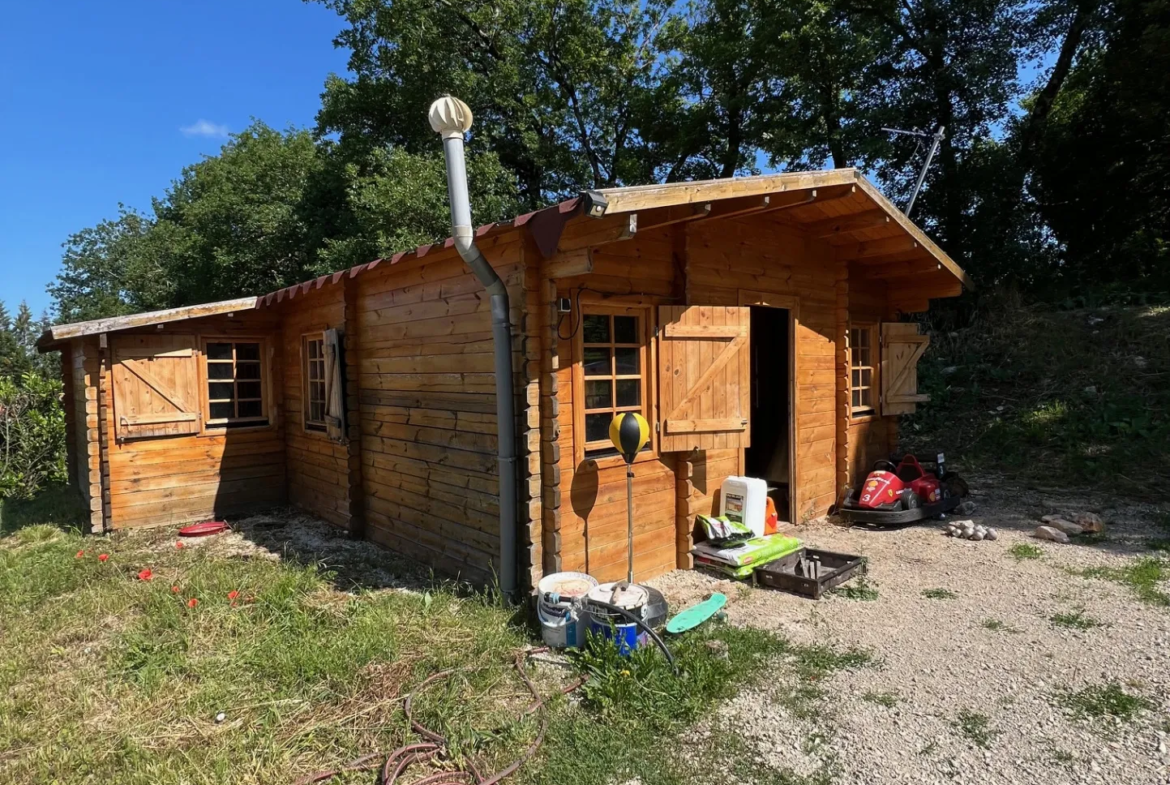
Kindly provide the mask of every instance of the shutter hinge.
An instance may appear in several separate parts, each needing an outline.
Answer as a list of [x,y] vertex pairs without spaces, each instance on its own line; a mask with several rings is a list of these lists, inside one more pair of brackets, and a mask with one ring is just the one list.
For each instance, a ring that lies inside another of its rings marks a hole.
[[655,432],[657,433],[661,433],[661,422],[656,420],[655,425]]
[[653,334],[656,339],[659,337],[660,325],[655,324]]

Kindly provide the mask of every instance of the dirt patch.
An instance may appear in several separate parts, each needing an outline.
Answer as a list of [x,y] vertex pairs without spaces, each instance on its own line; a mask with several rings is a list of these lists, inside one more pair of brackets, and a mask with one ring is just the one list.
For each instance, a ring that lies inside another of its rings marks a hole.
[[157,530],[131,533],[149,539],[149,548],[156,550],[172,549],[179,545],[184,548],[200,549],[217,558],[262,559],[310,564],[333,574],[333,584],[344,591],[359,589],[392,589],[406,591],[421,591],[433,583],[428,572],[417,563],[367,541],[355,539],[342,529],[290,508],[231,521],[231,531],[205,537],[181,538],[173,531]]
[[[801,528],[798,535],[810,546],[865,555],[876,597],[864,602],[837,594],[817,602],[766,589],[727,588],[727,582],[698,572],[675,572],[654,582],[675,605],[684,605],[713,590],[728,593],[730,622],[780,632],[794,642],[872,651],[879,665],[839,671],[817,686],[825,694],[812,705],[791,700],[800,683],[780,679],[762,690],[745,693],[722,708],[716,721],[751,722],[746,741],[769,767],[802,773],[831,772],[836,783],[918,783],[939,781],[1141,783],[1164,780],[1170,771],[1170,609],[1143,603],[1124,586],[1075,574],[1089,568],[1118,568],[1148,554],[1146,539],[1157,535],[1157,508],[1038,489],[1009,488],[1000,479],[978,478],[975,521],[999,528],[998,541],[969,542],[944,536],[940,523],[879,532],[851,529],[824,520]],[[1104,540],[1092,545],[1041,543],[1028,536],[1041,514],[1071,509],[1094,510],[1110,523]],[[1070,694],[1111,684],[1147,707],[1130,717],[1070,712]],[[1037,560],[1014,559],[1010,548],[1024,542],[1038,544],[1044,554]],[[1088,626],[1053,623],[1071,614],[1099,623]],[[940,588],[956,595],[941,600]]]

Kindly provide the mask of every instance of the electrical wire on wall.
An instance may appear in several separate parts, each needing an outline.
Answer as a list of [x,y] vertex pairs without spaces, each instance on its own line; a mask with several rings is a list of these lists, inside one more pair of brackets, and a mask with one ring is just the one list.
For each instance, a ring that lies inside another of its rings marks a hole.
[[[572,309],[573,313],[560,313],[557,324],[557,335],[560,341],[568,341],[573,339],[579,331],[583,323],[583,316],[580,303],[581,295],[584,291],[589,291],[599,295],[605,299],[616,297],[641,297],[650,298],[664,302],[677,302],[683,298],[677,297],[671,297],[641,292],[606,292],[589,288],[585,286],[577,286],[575,296],[571,288],[570,293],[570,298],[573,302]],[[568,335],[562,334],[562,325],[567,317],[569,317],[572,328]],[[576,319],[572,318],[575,313]]]

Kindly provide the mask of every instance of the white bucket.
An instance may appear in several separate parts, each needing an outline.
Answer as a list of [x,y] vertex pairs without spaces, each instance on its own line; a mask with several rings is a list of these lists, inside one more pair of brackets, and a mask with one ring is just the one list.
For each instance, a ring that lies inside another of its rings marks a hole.
[[537,606],[537,617],[540,622],[544,644],[554,648],[575,648],[583,645],[588,624],[578,606],[562,604],[552,605],[541,600]]
[[553,574],[543,577],[538,585],[537,617],[542,629],[542,637],[546,645],[556,648],[579,647],[584,644],[588,621],[580,606],[580,600],[589,590],[597,585],[597,581],[584,573],[566,572]]

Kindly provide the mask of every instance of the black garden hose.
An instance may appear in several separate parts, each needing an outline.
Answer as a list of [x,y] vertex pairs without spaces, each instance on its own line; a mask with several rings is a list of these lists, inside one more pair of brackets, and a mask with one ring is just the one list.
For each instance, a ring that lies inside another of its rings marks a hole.
[[588,599],[586,605],[595,605],[617,613],[634,623],[648,634],[665,655],[672,668],[677,674],[678,668],[672,654],[666,644],[656,632],[638,616],[631,612],[618,606],[598,600]]

